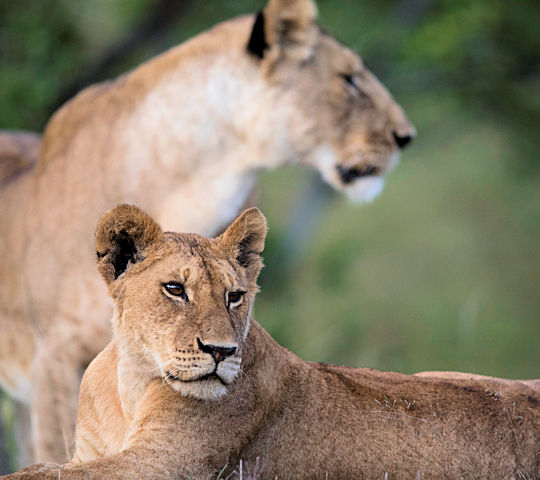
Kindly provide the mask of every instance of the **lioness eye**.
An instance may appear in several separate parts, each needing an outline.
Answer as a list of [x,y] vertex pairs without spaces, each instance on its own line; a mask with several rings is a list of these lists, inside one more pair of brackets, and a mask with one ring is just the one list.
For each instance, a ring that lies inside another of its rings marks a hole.
[[245,293],[245,292],[240,291],[237,291],[233,292],[229,292],[228,295],[228,307],[234,306],[234,305],[239,303]]
[[169,294],[183,298],[184,300],[188,300],[184,287],[182,284],[175,282],[167,282],[169,283],[163,284],[164,289],[169,293]]
[[342,76],[346,83],[350,86],[356,90],[360,89],[359,88],[358,84],[354,76],[350,74],[343,74]]

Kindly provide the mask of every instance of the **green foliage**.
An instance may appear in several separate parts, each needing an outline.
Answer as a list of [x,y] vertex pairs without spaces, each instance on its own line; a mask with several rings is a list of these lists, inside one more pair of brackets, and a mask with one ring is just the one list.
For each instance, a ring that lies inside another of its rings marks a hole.
[[55,98],[64,80],[75,75],[82,65],[80,51],[81,42],[76,27],[66,15],[61,3],[53,0],[44,0],[39,2],[23,1],[0,3],[0,66],[1,70],[0,91],[1,104],[0,113],[0,127],[7,128],[39,129],[43,127],[47,107]]
[[382,197],[369,206],[356,207],[337,195],[320,218],[320,226],[303,250],[295,253],[293,270],[275,269],[272,259],[278,246],[275,239],[286,233],[285,224],[273,221],[285,209],[274,200],[276,189],[294,191],[295,183],[305,175],[304,171],[272,172],[264,176],[261,204],[273,229],[266,255],[270,259],[262,280],[263,293],[257,301],[256,317],[283,343],[304,358],[410,372],[432,369],[469,371],[506,377],[537,377],[540,355],[538,351],[540,302],[536,290],[540,275],[540,249],[537,241],[540,200],[537,194],[539,181],[508,176],[506,166],[513,158],[512,140],[499,124],[444,109],[445,121],[431,126],[429,116],[423,119],[417,114],[425,108],[418,101],[418,107],[409,109],[423,135],[404,157],[403,162],[392,176]]

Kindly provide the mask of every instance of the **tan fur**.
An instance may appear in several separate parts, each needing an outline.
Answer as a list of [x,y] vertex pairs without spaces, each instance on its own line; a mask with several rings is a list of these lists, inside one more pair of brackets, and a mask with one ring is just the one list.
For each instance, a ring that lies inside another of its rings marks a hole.
[[[168,229],[214,234],[230,222],[245,203],[254,186],[257,171],[299,161],[319,169],[331,184],[359,199],[370,199],[380,191],[384,175],[393,167],[398,152],[392,133],[413,134],[413,127],[382,85],[363,67],[358,56],[324,33],[314,24],[315,6],[310,0],[271,0],[265,11],[264,31],[270,46],[261,59],[245,50],[254,24],[253,15],[225,22],[115,80],[87,88],[55,114],[46,128],[37,167],[0,189],[0,278],[0,383],[14,395],[32,405],[34,443],[38,460],[63,461],[72,446],[78,386],[83,369],[109,340],[111,304],[94,274],[91,232],[101,212],[122,201],[140,204]],[[336,167],[373,168],[371,175],[343,184]],[[343,74],[355,75],[360,91],[353,89],[343,78]]]
[[425,372],[419,372],[414,375],[428,378],[426,377],[432,377],[444,379],[461,380],[476,380],[481,381],[487,384],[491,383],[493,388],[506,384],[515,385],[519,382],[531,388],[536,389],[540,392],[540,380],[510,380],[495,378],[488,376],[468,373],[449,371],[427,371]]
[[40,135],[31,132],[13,131],[0,131],[0,188],[9,182],[15,180],[18,176],[31,169],[37,164],[41,140]]
[[[266,227],[264,216],[255,208],[244,212],[222,236],[213,240],[190,234],[163,233],[144,212],[123,204],[104,215],[97,232],[98,267],[115,302],[113,340],[89,366],[81,386],[74,458],[64,466],[36,465],[5,480],[54,478],[75,479],[207,479],[228,478],[240,460],[254,467],[257,457],[263,468],[259,479],[358,479],[363,478],[490,479],[535,478],[539,473],[540,392],[521,382],[456,374],[464,378],[427,378],[305,362],[277,344],[253,319],[249,323],[251,306],[255,296]],[[235,345],[238,351],[217,363],[200,345]],[[187,298],[172,297],[164,286],[170,282],[182,282]],[[226,294],[233,291],[246,291],[241,303],[229,309]],[[121,273],[112,267],[124,258],[131,258]],[[123,241],[121,232],[128,232],[134,242]],[[215,370],[219,377],[204,378]]]

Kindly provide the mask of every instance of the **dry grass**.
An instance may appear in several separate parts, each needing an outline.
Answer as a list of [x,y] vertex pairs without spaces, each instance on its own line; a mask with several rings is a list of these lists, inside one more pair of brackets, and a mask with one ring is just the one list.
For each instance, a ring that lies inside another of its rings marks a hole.
[[262,465],[260,461],[260,457],[257,457],[254,464],[252,468],[250,468],[249,462],[240,459],[239,464],[236,469],[227,476],[223,478],[223,475],[228,465],[225,465],[219,474],[216,480],[257,480],[261,478],[260,476],[263,472]]

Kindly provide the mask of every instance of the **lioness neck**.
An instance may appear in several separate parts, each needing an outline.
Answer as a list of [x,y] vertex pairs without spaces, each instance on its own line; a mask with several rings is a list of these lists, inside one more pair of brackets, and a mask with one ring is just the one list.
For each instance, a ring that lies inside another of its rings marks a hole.
[[[257,170],[296,161],[290,137],[291,125],[302,124],[292,95],[271,84],[262,76],[257,59],[247,53],[246,48],[254,16],[247,16],[223,23],[166,52],[113,82],[93,86],[85,90],[56,113],[47,125],[36,175],[45,192],[50,178],[64,171],[85,170],[86,174],[77,178],[77,192],[100,192],[99,210],[96,204],[95,213],[120,202],[142,205],[166,230],[198,232],[210,236],[232,221],[253,188]],[[97,146],[89,152],[86,145]],[[101,174],[105,166],[109,174]],[[66,191],[74,187],[68,184]]]
[[[162,192],[155,196],[152,208],[160,224],[170,230],[189,230],[209,234],[232,220],[246,199],[254,184],[256,170],[263,168],[272,168],[294,160],[293,149],[288,140],[288,126],[282,122],[284,108],[292,111],[289,99],[263,79],[255,59],[246,53],[246,44],[252,22],[251,16],[222,24],[176,48],[137,70],[128,78],[127,85],[150,84],[145,77],[152,76],[153,87],[145,93],[126,123],[124,140],[127,150],[125,172],[132,179],[131,192]],[[190,206],[182,211],[182,225],[177,224],[178,206],[186,203]],[[215,218],[209,226],[207,218]],[[155,82],[156,70],[160,78]]]

